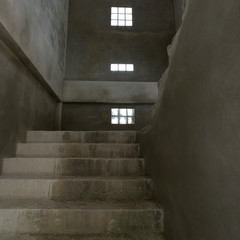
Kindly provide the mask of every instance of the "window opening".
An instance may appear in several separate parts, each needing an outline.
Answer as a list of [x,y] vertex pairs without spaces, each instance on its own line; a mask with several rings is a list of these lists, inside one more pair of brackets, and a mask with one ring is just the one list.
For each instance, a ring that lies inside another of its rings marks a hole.
[[111,124],[118,125],[135,124],[135,109],[116,108],[115,108],[112,108],[111,111]]
[[111,26],[125,26],[129,27],[133,26],[133,21],[132,8],[120,7],[112,7],[111,10]]
[[128,71],[126,72],[133,72],[134,70],[134,65],[132,64],[111,64],[111,68],[110,66],[111,71],[115,71],[115,72],[117,71],[124,72]]

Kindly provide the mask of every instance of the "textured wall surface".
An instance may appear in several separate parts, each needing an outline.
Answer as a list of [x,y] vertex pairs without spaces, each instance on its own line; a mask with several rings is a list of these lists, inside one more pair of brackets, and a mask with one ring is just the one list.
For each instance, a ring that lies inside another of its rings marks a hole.
[[[86,1],[70,0],[69,23],[69,31],[67,51],[66,76],[66,80],[74,80],[117,81],[136,81],[140,82],[149,81],[151,82],[158,81],[167,66],[168,62],[166,49],[174,33],[174,20],[172,0],[150,0],[146,1],[132,0],[119,0],[115,1],[101,0],[92,0]],[[120,27],[110,27],[111,9],[114,6],[124,6],[133,8],[134,25],[130,28]],[[135,73],[114,73],[110,72],[110,63],[131,63],[135,64]]]
[[[68,0],[19,0],[0,0],[0,37],[1,35],[1,28],[6,30],[26,59],[33,65],[34,71],[38,73],[55,94],[61,97],[61,85],[63,80],[65,69],[65,57],[67,32]],[[9,44],[9,38],[5,41]],[[30,65],[27,61],[26,65],[29,67]]]
[[154,179],[156,196],[163,204],[165,208],[167,239],[172,240],[211,240],[216,239],[221,240],[240,239],[240,210],[239,206],[240,198],[240,114],[240,31],[239,27],[240,11],[239,1],[231,0],[190,0],[189,9],[183,24],[165,83],[161,85],[161,97],[159,101],[157,114],[153,123],[143,139],[144,154],[147,159],[148,174]]
[[181,27],[182,20],[182,16],[184,4],[184,0],[173,0],[174,2],[174,9],[175,23],[176,29],[179,29],[180,25]]
[[2,66],[0,69],[0,144],[0,158],[6,156],[14,156],[15,152],[16,143],[25,140],[25,135],[27,130],[36,129],[54,129],[55,113],[57,103],[55,99],[51,96],[46,91],[15,55],[10,51],[2,41],[0,41],[0,65]]
[[[63,109],[62,130],[79,130],[83,131],[106,130],[139,130],[149,124],[152,116],[151,107],[153,106],[150,104],[129,104],[125,105],[113,104],[81,103],[63,103]],[[136,124],[132,125],[111,125],[111,108],[134,108],[135,110]]]
[[158,94],[158,88],[157,83],[153,82],[113,82],[79,81],[65,81],[63,87],[63,102],[79,102],[114,103],[112,102],[121,104],[125,103],[148,103],[153,104],[157,100]]

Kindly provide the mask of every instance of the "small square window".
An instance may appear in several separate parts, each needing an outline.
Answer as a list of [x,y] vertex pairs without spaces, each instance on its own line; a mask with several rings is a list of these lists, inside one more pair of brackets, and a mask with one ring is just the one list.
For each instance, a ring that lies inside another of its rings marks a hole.
[[135,118],[133,117],[128,117],[128,124],[135,124]]
[[118,18],[118,14],[111,14],[111,20],[117,20]]
[[118,13],[118,8],[116,7],[112,7],[111,10],[112,13]]
[[112,26],[118,26],[118,21],[116,20],[112,20],[111,23]]
[[127,109],[127,115],[130,116],[134,116],[135,114],[135,110],[133,109]]
[[126,64],[119,64],[119,71],[126,71]]
[[119,20],[125,20],[125,15],[123,14],[119,14],[118,17]]
[[131,21],[126,21],[126,26],[133,26],[133,22]]
[[119,64],[111,64],[111,71],[119,71]]
[[120,124],[127,124],[127,118],[125,117],[120,117]]
[[119,124],[119,118],[117,117],[112,117],[111,119],[111,123],[114,124]]
[[133,26],[133,19],[132,12],[132,8],[118,7],[112,7],[111,10],[111,26]]
[[132,21],[132,15],[126,15],[126,21]]
[[118,26],[125,26],[126,24],[126,22],[122,20],[119,20],[118,22]]
[[125,14],[125,8],[123,7],[119,7],[118,10],[119,13],[121,13]]
[[118,108],[115,108],[111,109],[111,124],[117,125],[118,124],[122,125],[131,124],[135,124],[135,109]]
[[127,64],[126,66],[126,70],[129,71],[134,71],[134,65],[132,64]]
[[111,64],[110,69],[111,71],[116,72],[118,71],[123,72],[127,72],[125,71],[130,72],[134,72],[134,65],[132,64]]
[[127,116],[127,109],[120,109],[120,116]]
[[126,8],[126,14],[132,14],[132,8]]
[[119,109],[111,109],[111,112],[112,116],[118,116],[119,114]]

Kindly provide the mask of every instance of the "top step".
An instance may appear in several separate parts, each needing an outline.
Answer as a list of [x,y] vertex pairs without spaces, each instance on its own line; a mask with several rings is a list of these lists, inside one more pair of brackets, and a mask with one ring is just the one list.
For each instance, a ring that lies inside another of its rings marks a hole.
[[29,131],[27,134],[27,140],[25,140],[29,143],[134,143],[136,142],[136,138],[137,132],[135,131]]

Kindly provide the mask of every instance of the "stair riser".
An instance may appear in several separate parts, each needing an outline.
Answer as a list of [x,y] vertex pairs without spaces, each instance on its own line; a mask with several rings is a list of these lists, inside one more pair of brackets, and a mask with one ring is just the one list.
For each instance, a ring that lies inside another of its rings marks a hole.
[[0,212],[0,233],[13,233],[18,234],[22,233],[39,234],[88,234],[115,233],[119,234],[126,233],[145,233],[149,232],[154,233],[160,233],[163,229],[163,221],[162,223],[163,216],[162,211],[157,209],[139,210],[95,210],[61,210],[47,209],[41,210],[13,209],[2,209]]
[[27,137],[27,142],[31,143],[41,143],[45,142],[52,143],[68,143],[72,142],[87,143],[135,143],[136,141],[136,132],[63,132],[65,131],[59,132],[51,132],[38,131],[34,132],[28,132]]
[[138,234],[127,234],[129,235],[123,234],[111,234],[105,233],[107,234],[95,234],[94,236],[91,234],[67,234],[69,235],[61,234],[17,234],[11,235],[13,234],[7,234],[1,235],[0,240],[164,240],[164,239],[161,233],[152,234],[146,233],[147,234],[142,233]]
[[2,172],[4,174],[20,174],[25,175],[29,174],[46,175],[55,175],[78,176],[139,176],[144,175],[144,159],[121,159],[117,160],[91,159],[64,159],[34,158],[14,158],[12,159],[4,159],[3,163]]
[[18,179],[2,179],[0,182],[0,198],[11,199],[28,199],[59,200],[146,200],[151,198],[152,194],[152,181],[147,179],[148,180],[63,180],[31,179],[20,180]]
[[135,158],[139,157],[139,144],[48,144],[44,143],[34,144],[28,143],[30,144],[18,144],[17,151],[17,157],[90,157],[94,158],[99,157],[99,158],[103,157],[114,158]]

